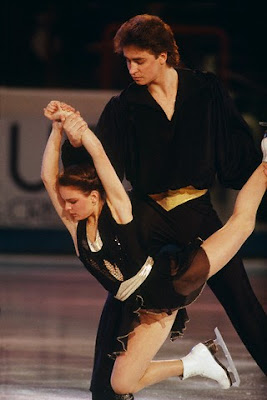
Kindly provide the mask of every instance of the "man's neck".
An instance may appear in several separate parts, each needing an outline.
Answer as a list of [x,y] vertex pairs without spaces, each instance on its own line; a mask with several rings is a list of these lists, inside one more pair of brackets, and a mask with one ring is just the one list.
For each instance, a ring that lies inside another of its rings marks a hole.
[[163,96],[167,98],[175,93],[176,94],[178,86],[178,76],[177,72],[174,68],[166,66],[166,67],[156,81],[154,81],[148,85],[148,90],[154,98],[158,96],[162,97]]

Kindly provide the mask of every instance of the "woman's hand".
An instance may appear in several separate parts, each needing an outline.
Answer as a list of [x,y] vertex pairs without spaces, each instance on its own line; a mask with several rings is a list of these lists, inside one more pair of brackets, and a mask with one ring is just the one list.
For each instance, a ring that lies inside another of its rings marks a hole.
[[[71,106],[63,102],[52,100],[44,109],[44,114],[49,120],[56,121],[61,124],[61,128],[63,126],[66,133],[73,147],[80,147],[82,144],[82,140],[81,140],[84,129],[88,128],[84,120],[80,117],[80,113]],[[54,123],[53,126],[54,129]]]
[[[52,100],[44,109],[44,114],[47,118],[51,120],[64,121],[66,117],[76,112],[74,108],[71,106],[65,103],[58,101]],[[76,113],[79,114],[79,112]]]

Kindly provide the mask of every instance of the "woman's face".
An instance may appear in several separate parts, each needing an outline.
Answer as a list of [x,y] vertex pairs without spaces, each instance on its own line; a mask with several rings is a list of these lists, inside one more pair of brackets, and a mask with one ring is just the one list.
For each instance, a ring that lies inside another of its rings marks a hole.
[[123,48],[123,54],[126,60],[128,70],[133,80],[139,85],[148,85],[153,82],[157,81],[161,75],[162,69],[166,64],[167,54],[165,53],[160,54],[158,57],[146,50],[144,50],[132,45]]
[[65,211],[69,213],[73,220],[78,220],[76,221],[82,220],[89,217],[95,211],[96,199],[92,194],[92,191],[89,195],[84,193],[80,190],[72,186],[59,186],[59,192],[64,202],[64,207]]

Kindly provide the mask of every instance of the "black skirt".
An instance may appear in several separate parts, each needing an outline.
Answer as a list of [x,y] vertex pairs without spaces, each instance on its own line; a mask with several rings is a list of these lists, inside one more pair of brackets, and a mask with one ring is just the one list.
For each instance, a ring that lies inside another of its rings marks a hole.
[[201,246],[202,240],[198,238],[187,246],[182,250],[168,246],[164,247],[156,259],[148,278],[143,283],[122,305],[122,310],[120,318],[116,344],[114,350],[109,356],[113,358],[127,350],[127,344],[129,335],[140,323],[140,314],[144,311],[152,313],[166,313],[169,315],[178,310],[175,320],[171,329],[170,335],[171,341],[182,336],[186,328],[186,324],[189,320],[186,309],[186,307],[196,300],[204,288],[209,271],[209,262],[205,252]]

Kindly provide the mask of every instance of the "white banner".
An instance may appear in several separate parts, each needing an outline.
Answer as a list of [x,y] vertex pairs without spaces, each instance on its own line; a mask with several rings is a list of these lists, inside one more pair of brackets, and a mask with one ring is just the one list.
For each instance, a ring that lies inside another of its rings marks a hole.
[[12,89],[0,88],[0,161],[1,165],[0,172],[0,228],[6,227],[15,228],[58,228],[62,225],[52,206],[40,179],[41,159],[51,126],[50,122],[43,115],[43,109],[50,100],[60,100],[70,104],[80,111],[82,115],[93,129],[106,103],[115,92],[101,91],[37,90]]

